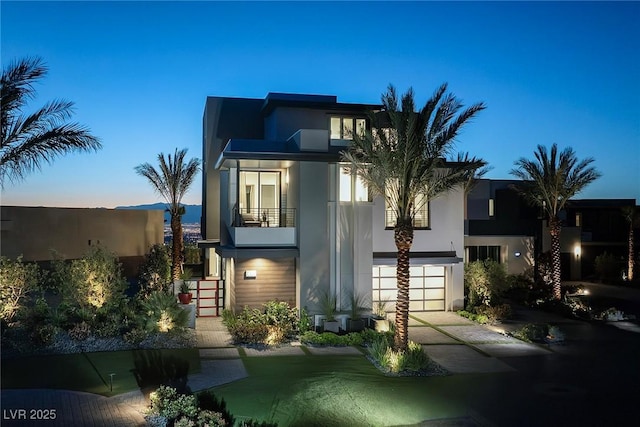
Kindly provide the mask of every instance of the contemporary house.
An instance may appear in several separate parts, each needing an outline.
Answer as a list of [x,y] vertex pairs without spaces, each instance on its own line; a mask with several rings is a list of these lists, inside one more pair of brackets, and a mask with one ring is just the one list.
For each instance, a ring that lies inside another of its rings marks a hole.
[[[477,260],[492,259],[506,265],[508,274],[520,274],[533,267],[540,254],[550,250],[551,246],[549,230],[541,210],[528,204],[513,188],[521,181],[513,180],[498,180],[480,179],[468,194],[466,204],[465,233],[465,262],[471,262]],[[563,280],[577,280],[594,276],[595,257],[605,252],[626,260],[629,224],[623,218],[622,207],[635,206],[635,199],[577,199],[568,201],[560,216],[562,223],[561,240],[561,268]]]
[[[204,240],[198,244],[205,249],[207,279],[217,280],[224,306],[238,310],[245,306],[258,306],[271,299],[283,300],[317,314],[320,310],[319,298],[327,294],[337,296],[337,309],[348,309],[352,293],[366,297],[369,306],[379,301],[388,301],[387,309],[393,312],[396,295],[396,250],[393,239],[393,214],[386,209],[384,198],[373,198],[358,177],[348,171],[340,161],[340,152],[348,147],[351,133],[369,127],[368,114],[380,110],[380,105],[341,103],[333,96],[270,93],[263,99],[207,97],[203,120],[203,207],[202,232]],[[430,202],[416,215],[415,234],[411,257],[410,311],[449,310],[460,308],[463,304],[464,192],[460,189]]]

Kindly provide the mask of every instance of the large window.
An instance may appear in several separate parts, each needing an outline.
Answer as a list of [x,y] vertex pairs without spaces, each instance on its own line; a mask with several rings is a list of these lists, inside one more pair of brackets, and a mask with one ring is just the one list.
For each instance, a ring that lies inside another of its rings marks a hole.
[[342,202],[351,202],[349,201],[364,202],[369,201],[369,194],[367,185],[357,174],[350,172],[349,168],[341,167],[339,164],[339,200]]
[[500,246],[469,246],[465,248],[466,254],[466,258],[467,262],[482,261],[490,259],[499,263],[501,262],[500,257]]
[[239,183],[238,206],[240,213],[245,221],[261,222],[268,223],[263,225],[273,226],[277,227],[278,223],[280,203],[280,172],[246,171],[240,171],[239,178]]
[[[413,226],[417,229],[425,229],[430,227],[429,218],[429,202],[424,195],[418,195],[415,199],[413,213]],[[387,199],[391,197],[390,192],[390,187],[388,186],[386,190],[387,196],[385,199],[385,228],[391,228],[395,227],[397,219],[397,212],[387,203]]]
[[333,139],[352,140],[354,131],[359,132],[360,136],[364,134],[366,127],[366,120],[362,118],[332,116],[330,120],[331,129],[330,138]]

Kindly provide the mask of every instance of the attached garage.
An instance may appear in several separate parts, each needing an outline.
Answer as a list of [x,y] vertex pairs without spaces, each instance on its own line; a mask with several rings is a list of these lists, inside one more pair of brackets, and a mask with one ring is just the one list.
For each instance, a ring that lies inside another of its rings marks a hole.
[[[410,312],[443,311],[447,310],[447,297],[448,281],[451,277],[451,272],[449,266],[459,263],[463,260],[455,256],[455,252],[417,252],[410,254],[410,271],[409,308]],[[396,253],[374,253],[374,258],[372,276],[372,299],[374,307],[380,302],[387,302],[386,309],[394,312],[397,298]]]

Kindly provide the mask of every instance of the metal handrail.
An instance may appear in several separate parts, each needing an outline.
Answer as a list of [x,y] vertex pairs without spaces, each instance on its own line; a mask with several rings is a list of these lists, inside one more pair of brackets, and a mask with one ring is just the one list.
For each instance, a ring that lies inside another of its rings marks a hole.
[[238,227],[295,227],[295,208],[256,208],[252,209],[236,208],[233,211],[233,226]]

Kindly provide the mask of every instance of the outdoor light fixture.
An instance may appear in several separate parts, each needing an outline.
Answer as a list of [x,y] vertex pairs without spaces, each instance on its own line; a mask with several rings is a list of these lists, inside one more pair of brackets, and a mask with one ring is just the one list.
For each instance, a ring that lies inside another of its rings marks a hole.
[[246,270],[244,274],[244,278],[247,279],[256,279],[257,277],[257,271],[255,270]]
[[521,256],[521,252],[517,251],[514,253],[514,255],[517,259],[518,258]]
[[575,245],[574,248],[574,253],[576,257],[576,258],[580,257],[581,253],[581,246],[579,245]]

